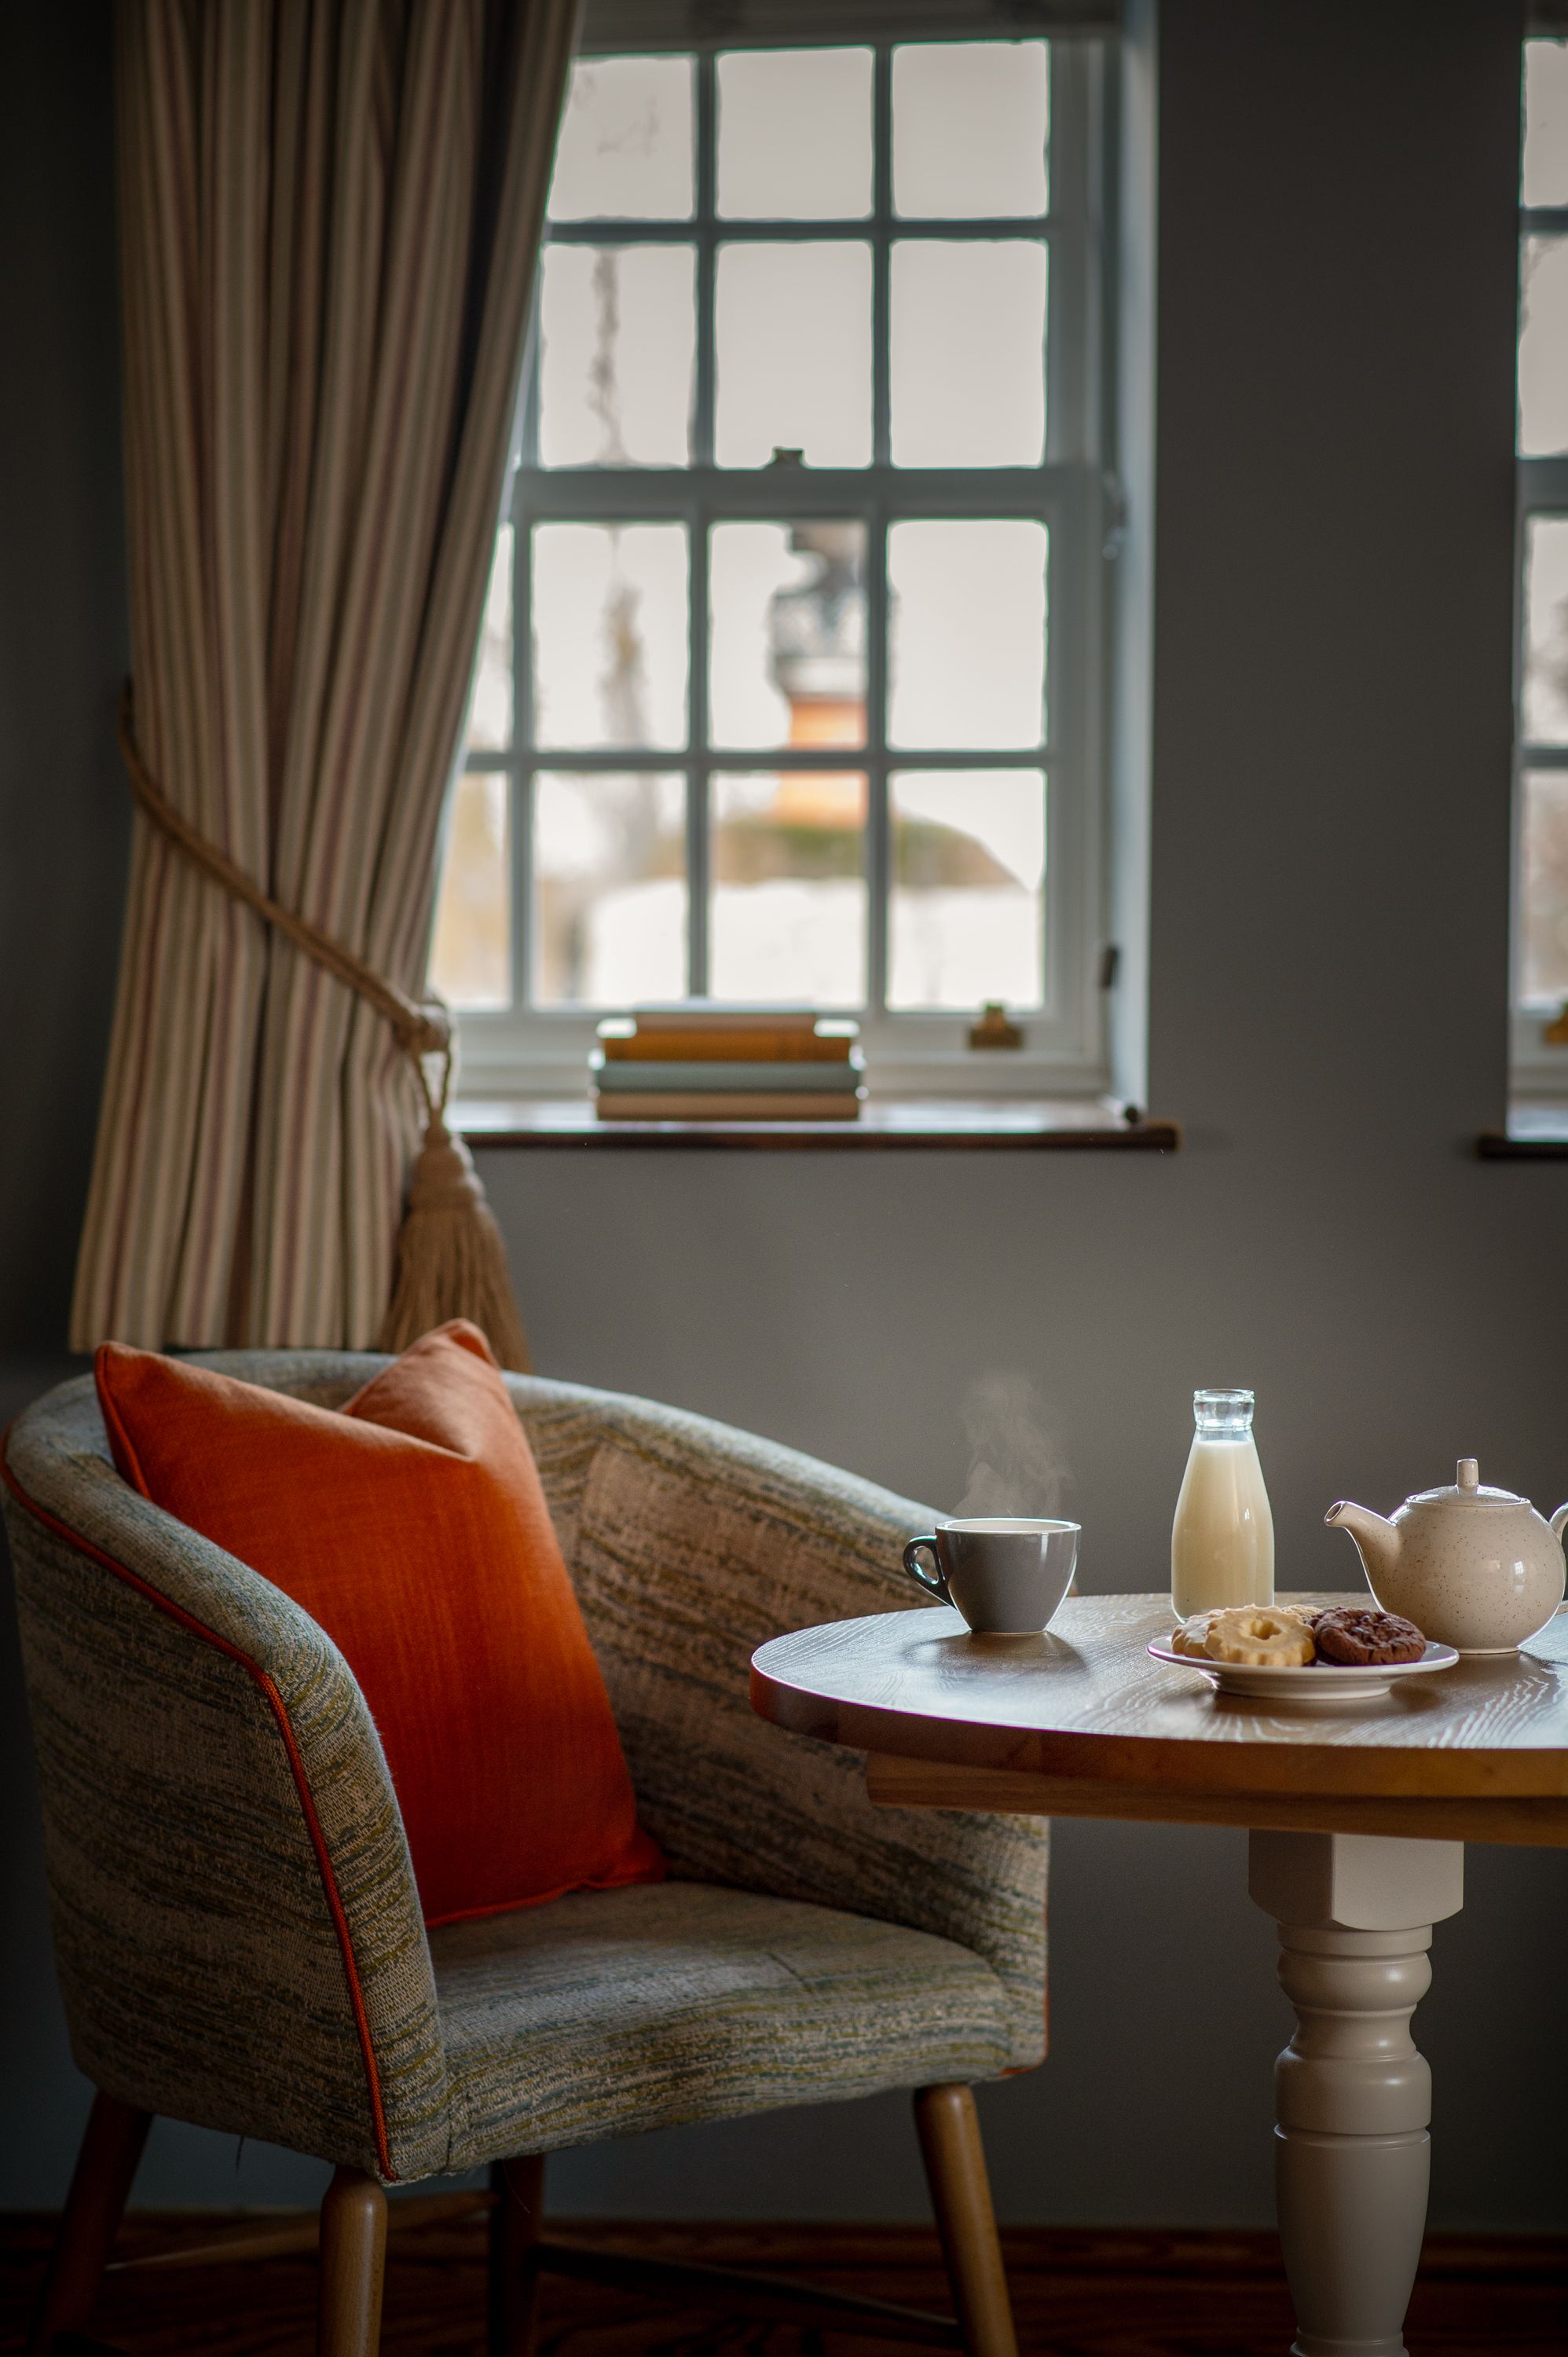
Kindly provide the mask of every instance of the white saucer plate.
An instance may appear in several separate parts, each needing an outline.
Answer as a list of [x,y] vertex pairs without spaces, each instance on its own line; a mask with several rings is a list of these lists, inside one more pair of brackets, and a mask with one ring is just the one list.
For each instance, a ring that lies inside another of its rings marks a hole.
[[1248,1665],[1214,1661],[1176,1652],[1168,1641],[1154,1641],[1146,1650],[1156,1661],[1205,1676],[1219,1694],[1294,1708],[1341,1708],[1371,1702],[1388,1695],[1394,1681],[1428,1674],[1452,1667],[1461,1658],[1453,1647],[1429,1642],[1421,1659],[1388,1664],[1342,1665],[1320,1661],[1309,1665]]

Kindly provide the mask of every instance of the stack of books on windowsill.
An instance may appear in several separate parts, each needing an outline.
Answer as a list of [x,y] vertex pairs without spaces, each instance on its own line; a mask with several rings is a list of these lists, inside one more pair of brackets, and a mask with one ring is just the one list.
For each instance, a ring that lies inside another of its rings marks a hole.
[[810,1011],[686,1007],[654,1009],[601,1023],[591,1070],[600,1119],[714,1121],[844,1120],[856,1119],[864,1095],[864,1067],[854,1023],[820,1019]]

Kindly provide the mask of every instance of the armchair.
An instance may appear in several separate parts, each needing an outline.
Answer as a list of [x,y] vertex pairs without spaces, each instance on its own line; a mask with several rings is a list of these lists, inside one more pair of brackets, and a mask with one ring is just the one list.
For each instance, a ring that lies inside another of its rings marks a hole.
[[[320,2220],[322,2357],[367,2357],[378,2346],[385,2186],[491,2166],[491,2357],[520,2357],[541,2268],[585,2266],[541,2233],[542,2168],[549,2151],[671,2126],[911,2088],[960,2321],[772,2286],[770,2313],[1008,2357],[1014,2344],[970,2083],[1037,2062],[1044,2050],[1046,1829],[1034,1821],[874,1808],[844,1753],[769,1727],[749,1711],[746,1664],[759,1641],[794,1626],[887,1608],[904,1595],[890,1568],[925,1511],[797,1454],[690,1415],[564,1383],[510,1377],[615,1712],[643,1821],[665,1849],[672,1878],[426,1932],[381,1748],[356,1683],[331,1640],[281,1590],[134,1492],[113,1470],[91,1381],[64,1384],[16,1421],[5,1447],[6,1505],[39,1770],[58,1963],[76,2060],[98,2091],[32,2346],[40,2354],[83,2331],[152,2115],[278,2142],[336,2165]],[[348,1352],[219,1352],[209,1364],[328,1406],[347,1399],[380,1361]],[[639,2262],[642,2286],[693,2297],[693,2271]],[[746,2305],[738,2277],[706,2289],[724,2307]]]

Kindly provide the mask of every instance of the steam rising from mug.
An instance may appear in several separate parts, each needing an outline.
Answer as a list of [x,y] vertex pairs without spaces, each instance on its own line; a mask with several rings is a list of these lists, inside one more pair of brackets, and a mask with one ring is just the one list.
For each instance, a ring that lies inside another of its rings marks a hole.
[[1033,1380],[1020,1371],[995,1371],[973,1381],[961,1408],[961,1420],[970,1449],[968,1485],[955,1510],[955,1517],[1004,1516],[1053,1517],[1060,1514],[1062,1499],[1073,1478],[1053,1426],[1047,1401]]

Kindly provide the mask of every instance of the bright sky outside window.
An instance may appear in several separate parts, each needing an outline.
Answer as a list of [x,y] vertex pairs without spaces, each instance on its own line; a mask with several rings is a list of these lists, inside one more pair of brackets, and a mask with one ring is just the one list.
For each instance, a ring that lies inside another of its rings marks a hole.
[[1095,46],[995,39],[582,59],[575,70],[555,168],[518,467],[485,610],[462,773],[453,791],[431,978],[464,1013],[465,1057],[511,1068],[588,1039],[598,1013],[689,995],[858,1013],[873,1052],[956,1052],[986,999],[1034,1018],[1045,1049],[1099,1062],[1090,985],[1102,520],[1090,257],[1099,252],[1090,130],[1101,87]]

